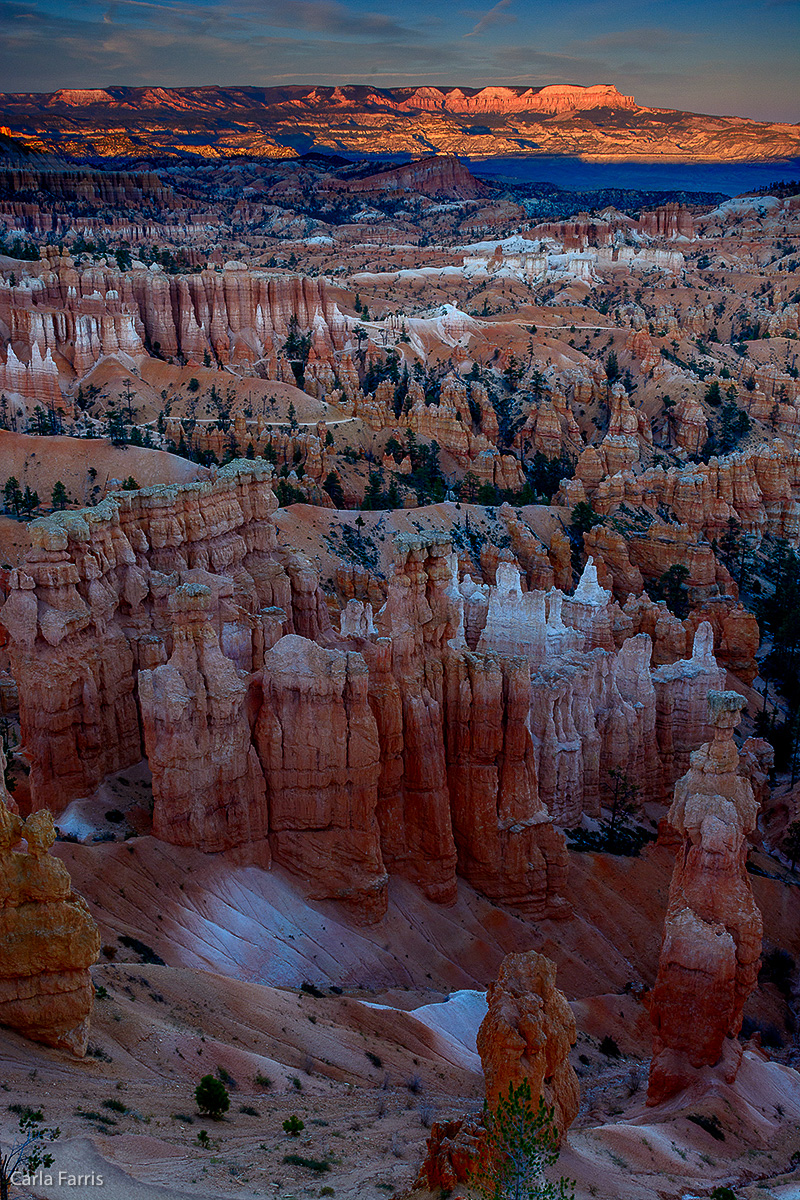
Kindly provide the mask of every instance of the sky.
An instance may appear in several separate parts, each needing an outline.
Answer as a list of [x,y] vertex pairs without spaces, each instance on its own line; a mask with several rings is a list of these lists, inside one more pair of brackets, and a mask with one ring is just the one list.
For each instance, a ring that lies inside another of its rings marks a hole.
[[471,86],[612,83],[644,105],[779,121],[800,122],[800,0],[495,0],[469,0],[231,0],[0,0],[0,88],[12,92],[128,85],[194,86],[204,84],[274,86],[290,83],[365,83],[380,87],[437,84]]

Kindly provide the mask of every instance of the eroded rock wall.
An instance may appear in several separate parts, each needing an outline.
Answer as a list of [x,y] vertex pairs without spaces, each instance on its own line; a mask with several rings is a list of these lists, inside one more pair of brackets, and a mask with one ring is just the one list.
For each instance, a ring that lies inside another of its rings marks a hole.
[[71,799],[90,793],[106,774],[138,762],[143,750],[136,696],[138,668],[160,666],[173,651],[175,610],[169,602],[178,584],[199,584],[210,587],[210,619],[222,647],[247,671],[257,665],[264,646],[264,609],[285,604],[287,625],[292,628],[292,584],[275,555],[275,532],[269,516],[278,504],[269,487],[270,471],[262,466],[234,462],[221,470],[215,481],[118,493],[93,509],[58,513],[30,524],[32,548],[22,565],[10,573],[10,590],[1,618],[8,631],[13,672],[20,688],[22,735],[32,757],[31,790],[35,808],[46,803],[57,815]]
[[187,275],[169,275],[158,268],[136,267],[125,272],[105,265],[78,267],[69,260],[59,260],[28,275],[17,285],[0,281],[0,320],[8,332],[0,365],[0,386],[32,397],[35,382],[58,383],[58,365],[79,379],[104,355],[122,353],[138,357],[152,348],[169,359],[181,354],[187,362],[203,363],[205,354],[222,365],[274,360],[286,338],[293,315],[302,329],[312,329],[317,349],[329,349],[341,342],[346,323],[324,282],[298,276],[251,272],[238,263],[222,271],[207,270]]
[[563,837],[554,830],[550,814],[539,796],[533,743],[527,721],[531,697],[530,668],[526,659],[464,653],[449,660],[446,673],[446,727],[448,773],[454,839],[458,850],[458,871],[483,893],[536,917],[565,915],[570,911],[564,899],[568,862]]
[[271,856],[301,877],[310,895],[341,899],[369,920],[385,908],[387,871],[403,874],[439,903],[454,901],[459,872],[483,892],[536,918],[566,914],[564,837],[553,824],[575,825],[609,798],[614,770],[625,773],[644,799],[658,798],[706,732],[700,709],[719,678],[708,625],[699,626],[695,657],[651,670],[652,641],[612,601],[590,560],[575,593],[524,591],[516,565],[498,559],[495,586],[458,582],[458,560],[443,535],[398,535],[385,604],[376,615],[354,600],[334,631],[311,559],[277,547],[269,467],[238,460],[201,483],[121,492],[93,509],[57,514],[30,524],[33,546],[21,567],[10,572],[2,615],[20,696],[23,740],[32,760],[32,808],[48,804],[58,813],[74,798],[91,794],[106,774],[148,757],[153,777],[154,830],[163,839],[267,866]]

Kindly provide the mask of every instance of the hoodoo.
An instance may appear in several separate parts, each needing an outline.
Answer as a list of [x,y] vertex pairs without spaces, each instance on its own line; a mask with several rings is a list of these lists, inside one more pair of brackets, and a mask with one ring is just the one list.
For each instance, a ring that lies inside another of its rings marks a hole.
[[655,1033],[647,1102],[656,1105],[693,1081],[704,1068],[720,1065],[729,1082],[735,1078],[742,1052],[737,1037],[742,1025],[743,1008],[756,983],[761,952],[762,918],[752,894],[746,869],[747,837],[755,829],[758,807],[732,737],[746,702],[737,692],[711,691],[707,699],[714,740],[692,753],[690,770],[677,782],[667,821],[682,839],[672,879],[657,979],[649,1004]]
[[[0,1024],[13,1028],[29,1039],[83,1056],[86,1051],[94,993],[89,967],[96,961],[100,950],[100,934],[82,897],[73,892],[70,877],[64,865],[48,853],[56,838],[51,815],[43,809],[23,820],[7,806],[8,794],[0,783]],[[6,760],[0,752],[0,782]]]

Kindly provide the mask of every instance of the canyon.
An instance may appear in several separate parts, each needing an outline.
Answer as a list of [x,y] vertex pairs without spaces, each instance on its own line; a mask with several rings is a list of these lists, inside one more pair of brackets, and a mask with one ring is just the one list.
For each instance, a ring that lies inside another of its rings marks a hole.
[[[0,818],[0,1064],[12,1108],[0,1114],[3,1144],[26,1105],[63,1129],[56,1166],[107,1173],[118,1195],[298,1195],[329,1179],[337,1196],[462,1194],[485,1168],[502,1099],[523,1083],[552,1110],[560,1156],[554,1173],[575,1179],[579,1198],[684,1197],[730,1186],[737,1196],[789,1195],[798,1178],[796,783],[796,615],[800,610],[800,385],[798,381],[800,201],[791,180],[747,196],[616,189],[587,193],[476,176],[456,154],[509,153],[529,136],[570,153],[627,155],[681,136],[695,158],[796,154],[796,129],[644,109],[612,87],[363,89],[339,88],[115,88],[3,97],[0,229],[0,713],[6,760]],[[194,1112],[194,1087],[211,1072],[231,1094],[224,1122]],[[205,134],[189,148],[187,130],[202,115]]]

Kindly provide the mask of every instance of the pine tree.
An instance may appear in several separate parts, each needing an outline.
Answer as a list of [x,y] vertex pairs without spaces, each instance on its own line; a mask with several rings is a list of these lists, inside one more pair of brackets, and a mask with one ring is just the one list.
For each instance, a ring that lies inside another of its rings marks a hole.
[[16,515],[19,516],[22,503],[22,494],[19,483],[16,477],[12,476],[7,480],[3,491],[6,507],[13,507]]
[[794,872],[796,863],[800,855],[800,820],[796,820],[788,826],[783,843],[783,852],[790,859],[792,873]]
[[67,503],[69,498],[66,488],[63,482],[59,480],[54,485],[52,492],[52,504],[54,508],[63,509]]
[[507,1095],[500,1097],[495,1108],[484,1106],[484,1122],[487,1132],[486,1150],[470,1182],[484,1200],[571,1200],[574,1195],[572,1181],[562,1178],[555,1182],[548,1181],[545,1170],[559,1159],[558,1136],[552,1109],[547,1107],[541,1097],[534,1105],[529,1081],[525,1079],[517,1088],[511,1083]]

